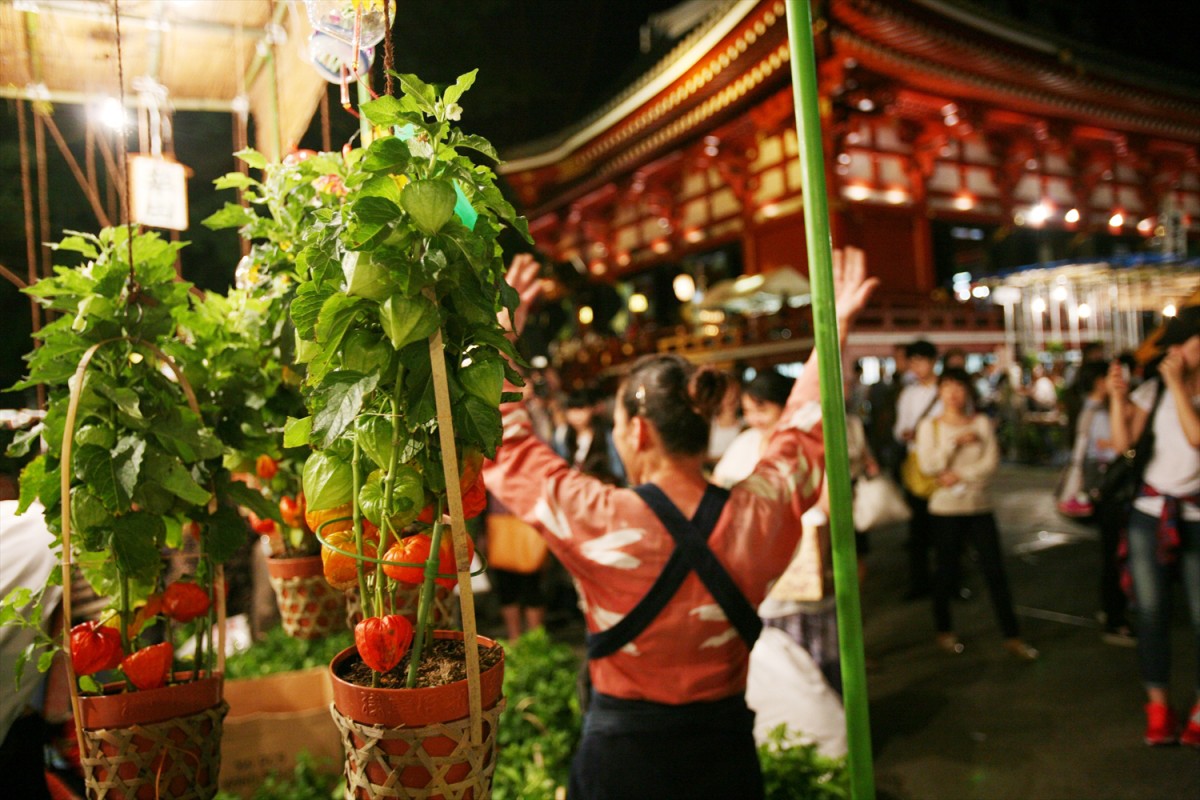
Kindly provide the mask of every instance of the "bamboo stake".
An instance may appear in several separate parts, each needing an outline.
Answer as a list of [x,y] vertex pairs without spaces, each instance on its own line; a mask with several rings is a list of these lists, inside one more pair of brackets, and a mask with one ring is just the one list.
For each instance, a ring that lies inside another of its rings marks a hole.
[[[20,177],[23,202],[28,286],[36,283],[39,277],[37,250],[33,215],[34,210],[30,174],[30,162],[28,150],[28,135],[24,100],[17,100]],[[32,334],[37,334],[42,324],[42,310],[35,297],[30,297]],[[37,404],[39,409],[46,409],[46,387],[39,383],[36,389]],[[33,340],[35,349],[40,346],[41,340],[34,335]]]
[[815,345],[817,350],[826,463],[830,500],[830,517],[840,653],[847,727],[851,793],[853,800],[868,800],[875,797],[862,631],[853,524],[851,516],[852,499],[846,438],[845,410],[832,269],[832,245],[830,236],[810,3],[806,0],[787,0],[787,13],[794,101],[800,145],[800,161],[807,250],[812,290]]
[[[442,334],[440,326],[429,339],[429,347],[444,474],[450,509],[452,539],[459,585],[467,669],[469,707],[471,720],[471,740],[474,745],[482,745],[482,701],[475,610],[470,575],[470,560],[467,547],[464,510],[452,416]],[[431,290],[426,290],[426,296],[436,303]]]
[[81,189],[84,193],[96,216],[101,227],[111,227],[111,222],[105,212],[98,194],[88,180],[53,119],[49,114],[42,115],[44,122],[51,134],[55,143]]

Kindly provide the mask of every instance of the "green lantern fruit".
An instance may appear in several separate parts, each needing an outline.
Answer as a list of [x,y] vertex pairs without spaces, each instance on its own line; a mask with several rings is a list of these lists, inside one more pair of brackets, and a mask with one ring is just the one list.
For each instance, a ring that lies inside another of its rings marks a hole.
[[408,213],[417,227],[424,233],[431,236],[437,233],[446,223],[453,213],[457,197],[453,187],[448,181],[440,179],[427,179],[410,182],[402,190],[400,199],[402,208]]

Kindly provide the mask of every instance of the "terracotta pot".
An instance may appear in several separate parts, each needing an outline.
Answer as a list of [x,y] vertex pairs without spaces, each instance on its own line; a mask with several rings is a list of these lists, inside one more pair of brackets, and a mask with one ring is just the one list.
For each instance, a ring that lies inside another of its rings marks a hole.
[[324,577],[321,556],[315,555],[296,558],[267,558],[267,565],[272,587],[275,592],[284,630],[289,636],[302,639],[324,638],[345,625],[345,600],[341,593],[329,586]]
[[[123,692],[124,684],[108,684],[102,696],[80,698],[79,711],[84,747],[81,762],[88,797],[97,800],[206,800],[216,795],[220,765],[220,748],[223,720],[228,708],[222,699],[222,677],[216,676],[145,691]],[[175,673],[174,680],[185,681],[191,673]]]
[[[484,715],[482,751],[474,760],[480,767],[474,775],[464,749],[470,747],[468,685],[466,680],[436,687],[412,689],[385,689],[359,686],[341,679],[336,672],[341,664],[358,653],[352,646],[338,654],[330,664],[335,709],[352,722],[345,724],[337,718],[346,754],[346,777],[354,798],[375,798],[372,786],[385,786],[398,771],[400,784],[410,790],[413,798],[436,800],[444,797],[479,798],[489,795],[491,776],[495,766],[496,722],[502,704],[503,659],[481,673],[481,696]],[[463,640],[462,632],[436,631],[433,638]],[[480,645],[495,647],[495,641],[479,636]],[[377,726],[369,731],[358,732],[355,726]],[[459,728],[458,736],[446,736],[447,729]],[[447,793],[437,788],[442,785],[451,787]],[[436,776],[427,768],[432,763]]]

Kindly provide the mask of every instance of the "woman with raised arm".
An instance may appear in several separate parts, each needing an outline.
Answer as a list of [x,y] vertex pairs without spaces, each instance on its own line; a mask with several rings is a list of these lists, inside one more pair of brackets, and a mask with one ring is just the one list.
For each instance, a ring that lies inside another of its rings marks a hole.
[[[1168,699],[1170,671],[1171,574],[1177,567],[1184,586],[1197,652],[1200,657],[1200,305],[1185,308],[1169,322],[1156,346],[1165,350],[1155,378],[1148,379],[1131,394],[1121,363],[1114,360],[1108,373],[1113,450],[1123,452],[1137,444],[1151,448],[1127,527],[1127,566],[1132,582],[1140,673],[1147,694],[1145,743],[1152,746],[1181,743],[1200,748],[1200,662],[1195,677],[1196,697],[1182,735]],[[1151,439],[1140,442],[1148,426]]]
[[[521,403],[503,405],[504,439],[495,460],[484,469],[486,485],[514,513],[535,525],[578,584],[587,622],[589,667],[594,690],[568,792],[572,800],[655,798],[762,798],[762,779],[752,734],[753,714],[743,701],[749,652],[762,626],[754,610],[793,555],[801,532],[800,515],[817,501],[823,477],[823,454],[815,352],[788,399],[782,418],[751,475],[727,491],[708,485],[703,472],[712,414],[725,392],[725,376],[674,356],[648,356],[635,363],[618,390],[613,434],[632,489],[616,488],[573,470],[534,436]],[[862,251],[849,250],[835,258],[836,305],[842,337],[878,282],[866,277]],[[517,332],[538,289],[536,261],[519,255],[509,270],[509,281],[523,298],[512,328]]]

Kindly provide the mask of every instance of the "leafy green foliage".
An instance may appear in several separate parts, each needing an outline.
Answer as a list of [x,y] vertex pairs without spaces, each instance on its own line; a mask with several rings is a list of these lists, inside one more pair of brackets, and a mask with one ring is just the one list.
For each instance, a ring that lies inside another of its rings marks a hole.
[[[297,757],[297,763],[290,774],[270,774],[254,791],[251,800],[343,800],[343,782],[339,765],[320,763],[307,752],[300,752]],[[220,791],[216,796],[216,800],[241,800],[240,796]]]
[[502,714],[498,730],[499,753],[493,787],[494,800],[553,800],[556,790],[567,785],[571,761],[581,733],[581,717],[576,687],[581,662],[569,646],[553,641],[544,630],[539,628],[506,645],[504,691],[508,705]]
[[768,742],[759,747],[759,757],[763,773],[766,800],[835,800],[850,797],[849,776],[845,759],[832,759],[821,755],[814,744],[802,742],[796,735],[790,734],[784,725],[780,725],[769,734]]
[[226,660],[226,678],[231,679],[260,677],[272,674],[328,665],[337,654],[353,644],[353,635],[349,630],[341,631],[321,639],[309,640],[294,638],[287,635],[281,627],[276,627],[267,632],[263,639],[254,643],[249,649],[232,655]]

